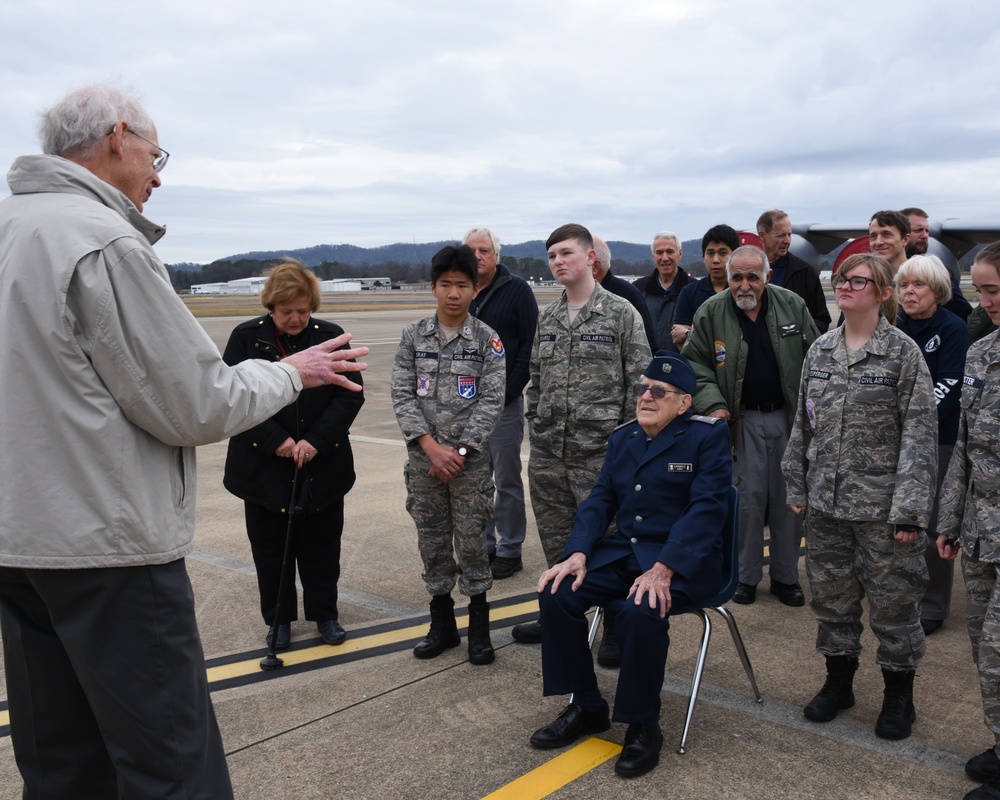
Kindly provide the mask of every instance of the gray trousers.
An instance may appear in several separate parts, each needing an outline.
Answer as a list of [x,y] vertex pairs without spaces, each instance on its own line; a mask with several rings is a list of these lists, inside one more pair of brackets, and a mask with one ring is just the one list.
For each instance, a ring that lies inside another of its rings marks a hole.
[[781,462],[789,436],[789,423],[786,409],[771,412],[741,411],[734,468],[734,483],[740,492],[739,526],[739,582],[754,586],[762,580],[765,512],[769,508],[770,548],[770,578],[781,583],[790,584],[798,582],[798,563],[803,527],[802,518],[790,510],[786,503],[786,488],[781,469]]
[[24,797],[36,799],[128,800],[224,800],[233,796],[227,764],[208,689],[204,657],[196,622],[192,590],[183,559],[161,565],[83,569],[30,569],[0,568],[0,612],[14,756],[24,782]]
[[921,618],[931,620],[947,620],[950,610],[954,576],[954,560],[941,559],[937,549],[937,524],[938,502],[942,483],[955,445],[938,445],[938,465],[937,488],[935,493],[930,525],[927,532],[929,540],[925,552],[930,581],[921,604]]
[[506,406],[489,440],[490,456],[496,490],[493,522],[485,529],[488,551],[504,558],[520,558],[526,531],[525,495],[522,477],[521,449],[524,433],[524,408],[522,396]]

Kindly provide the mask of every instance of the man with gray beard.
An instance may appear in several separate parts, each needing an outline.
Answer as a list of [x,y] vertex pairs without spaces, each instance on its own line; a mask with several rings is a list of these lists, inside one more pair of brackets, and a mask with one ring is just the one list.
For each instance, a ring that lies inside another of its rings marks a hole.
[[765,514],[769,507],[770,539],[770,591],[786,606],[803,606],[804,596],[798,582],[798,560],[802,531],[801,519],[787,508],[781,462],[796,408],[802,366],[806,352],[819,333],[803,299],[793,292],[767,283],[771,271],[765,251],[750,245],[734,250],[726,267],[730,292],[720,292],[702,304],[694,318],[693,333],[681,352],[690,360],[698,383],[693,405],[696,413],[728,420],[734,459],[734,482],[740,493],[739,538],[740,581],[733,600],[746,605],[755,601],[757,584],[762,579]]

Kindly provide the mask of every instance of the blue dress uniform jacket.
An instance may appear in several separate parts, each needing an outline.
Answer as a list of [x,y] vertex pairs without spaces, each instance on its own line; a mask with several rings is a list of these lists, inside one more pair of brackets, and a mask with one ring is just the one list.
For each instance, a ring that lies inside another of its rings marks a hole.
[[[722,585],[722,534],[727,512],[727,491],[733,482],[728,427],[724,422],[688,414],[673,421],[650,442],[636,420],[622,426],[611,436],[600,478],[587,499],[581,504],[563,558],[580,551],[586,556],[589,571],[633,553],[644,572],[658,561],[675,571],[670,587],[696,603],[715,594]],[[619,533],[604,538],[612,518],[617,520]]]

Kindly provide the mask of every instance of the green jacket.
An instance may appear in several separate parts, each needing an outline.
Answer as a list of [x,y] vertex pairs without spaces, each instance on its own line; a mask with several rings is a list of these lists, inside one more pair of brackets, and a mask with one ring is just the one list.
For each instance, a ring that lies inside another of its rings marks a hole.
[[[703,303],[694,317],[692,334],[681,351],[691,362],[696,377],[697,387],[693,405],[696,413],[706,415],[718,409],[728,409],[733,421],[738,417],[748,351],[731,299],[731,291],[722,291]],[[766,321],[772,346],[777,359],[783,395],[790,422],[794,419],[803,362],[807,351],[819,333],[805,303],[797,294],[777,286],[768,286],[765,291],[768,302]],[[730,424],[731,436],[735,440],[736,424]]]

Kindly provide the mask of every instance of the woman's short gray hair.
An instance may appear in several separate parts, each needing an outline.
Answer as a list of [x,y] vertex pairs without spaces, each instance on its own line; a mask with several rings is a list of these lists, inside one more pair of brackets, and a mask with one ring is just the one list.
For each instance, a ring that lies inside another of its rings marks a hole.
[[110,133],[114,125],[120,120],[125,120],[134,131],[141,135],[152,135],[155,126],[138,98],[133,92],[108,85],[100,84],[75,90],[51,107],[41,112],[38,127],[39,138],[43,153],[61,156],[73,155],[84,158],[93,155],[99,140]]
[[912,281],[917,280],[926,283],[934,294],[939,304],[948,303],[952,297],[951,275],[938,256],[916,255],[903,262],[900,266],[895,277],[895,284],[898,290],[899,285],[903,280]]

